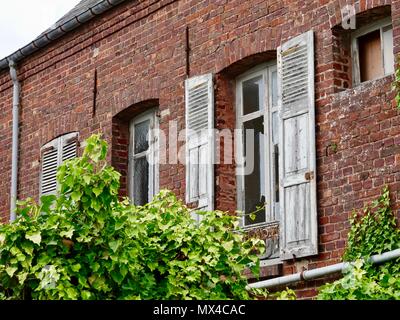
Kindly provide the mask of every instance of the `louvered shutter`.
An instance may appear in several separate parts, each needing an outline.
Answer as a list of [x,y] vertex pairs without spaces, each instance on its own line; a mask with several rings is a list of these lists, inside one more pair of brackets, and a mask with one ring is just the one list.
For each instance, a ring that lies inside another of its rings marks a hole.
[[42,158],[41,162],[42,166],[41,171],[41,188],[40,195],[46,195],[55,194],[57,187],[57,182],[56,177],[58,165],[58,140],[56,139],[48,145],[43,148],[42,153]]
[[41,196],[45,195],[56,194],[57,190],[57,181],[56,176],[58,167],[65,161],[77,157],[77,153],[78,133],[70,133],[55,139],[49,143],[45,145],[42,149],[42,163],[40,185],[40,194]]
[[70,134],[62,137],[62,153],[61,157],[62,161],[63,162],[67,160],[75,158],[77,155],[77,144],[78,138],[77,134],[73,133],[75,134]]
[[315,135],[314,86],[314,44],[313,31],[309,31],[283,44],[278,50],[279,111],[280,119],[280,143],[282,150],[279,155],[280,171],[281,224],[280,228],[281,236],[281,259],[288,259],[297,258],[317,254],[317,217],[316,194],[316,168]]
[[196,202],[198,210],[213,210],[214,204],[214,147],[214,112],[213,81],[212,74],[209,74],[187,79],[185,85],[186,107],[186,199],[187,203],[192,203]]

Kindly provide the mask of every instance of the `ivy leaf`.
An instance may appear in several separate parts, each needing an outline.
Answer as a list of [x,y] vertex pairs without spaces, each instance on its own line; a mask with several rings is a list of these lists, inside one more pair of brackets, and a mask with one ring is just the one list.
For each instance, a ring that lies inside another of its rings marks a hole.
[[222,245],[225,250],[229,252],[232,251],[234,245],[233,241],[228,241],[230,242],[224,242]]
[[13,277],[14,273],[19,269],[15,267],[9,267],[7,268],[6,269],[6,273],[8,274],[10,278]]
[[84,174],[83,179],[86,185],[90,185],[91,181],[91,176],[87,175],[85,175]]
[[103,192],[103,188],[101,187],[96,187],[92,189],[93,192],[96,196],[97,197]]
[[81,266],[79,263],[71,266],[71,270],[74,272],[79,272],[80,268],[81,270]]
[[49,214],[50,213],[50,209],[55,200],[57,199],[55,195],[45,195],[40,198],[41,206],[41,212]]
[[90,300],[92,297],[92,293],[90,291],[84,290],[81,292],[81,296],[83,300]]
[[0,243],[1,245],[5,242],[6,236],[4,233],[0,233]]
[[72,200],[77,201],[79,201],[81,198],[82,194],[79,192],[74,191],[74,192],[71,193],[71,196]]
[[101,208],[101,204],[97,201],[94,199],[93,198],[91,202],[91,206],[95,211],[99,212]]
[[122,282],[124,278],[124,277],[120,272],[116,271],[112,270],[114,271],[111,271],[111,276],[115,282],[116,282],[120,285]]
[[38,245],[40,245],[42,239],[41,237],[41,233],[42,232],[38,231],[37,232],[29,234],[26,234],[25,237],[28,241],[29,240]]
[[28,273],[26,272],[22,273],[20,273],[17,277],[19,281],[20,284],[22,285],[25,281],[28,275]]
[[115,241],[113,241],[109,242],[109,245],[113,252],[116,252],[120,246],[121,245],[121,241],[119,240]]
[[69,230],[64,231],[60,232],[60,236],[63,237],[65,237],[69,239],[72,239],[73,234],[75,230],[73,230],[75,229],[71,227]]

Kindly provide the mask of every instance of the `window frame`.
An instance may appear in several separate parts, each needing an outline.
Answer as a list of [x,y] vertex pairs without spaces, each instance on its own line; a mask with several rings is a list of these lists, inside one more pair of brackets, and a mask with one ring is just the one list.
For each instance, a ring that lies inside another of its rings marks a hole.
[[[153,197],[159,192],[159,163],[158,158],[159,137],[155,133],[159,128],[159,124],[156,107],[151,109],[140,114],[132,119],[129,124],[130,136],[129,140],[128,165],[128,172],[129,176],[128,183],[128,194],[130,199],[134,202],[134,167],[135,159],[146,157],[148,159],[149,167],[148,201],[151,202]],[[150,138],[148,141],[149,145],[146,151],[136,154],[134,150],[135,134],[135,125],[143,122],[149,119],[149,128]],[[149,164],[153,163],[153,166]]]
[[[239,161],[239,165],[237,164],[236,172],[237,188],[237,204],[238,210],[245,212],[245,189],[244,185],[245,181],[245,177],[242,170],[239,166],[244,163],[244,135],[243,126],[245,122],[256,119],[260,117],[264,117],[264,148],[269,151],[264,157],[264,178],[265,192],[266,196],[265,200],[267,204],[265,211],[265,222],[246,225],[245,218],[240,219],[240,224],[243,230],[247,230],[279,224],[279,220],[274,217],[274,203],[272,195],[272,191],[274,182],[273,180],[275,169],[275,163],[272,162],[271,151],[271,146],[273,146],[272,135],[272,118],[273,112],[279,112],[278,104],[273,106],[272,83],[272,76],[273,72],[278,72],[276,59],[267,63],[261,64],[249,70],[237,77],[235,82],[236,98],[235,108],[236,114],[236,122],[235,127],[238,133],[235,137],[235,143],[236,157]],[[263,84],[261,109],[243,116],[242,93],[242,83],[248,80],[262,75],[263,80]],[[276,259],[270,259],[271,261]]]
[[[365,82],[377,80],[393,74],[393,72],[387,73],[385,69],[384,49],[383,30],[391,25],[393,30],[393,25],[391,17],[387,17],[367,25],[356,30],[351,34],[351,48],[352,70],[352,78],[353,86],[356,86],[360,84]],[[384,72],[383,76],[373,79],[361,82],[360,67],[359,50],[358,43],[358,39],[361,37],[377,30],[379,30],[380,34],[381,48],[381,56],[383,67]]]

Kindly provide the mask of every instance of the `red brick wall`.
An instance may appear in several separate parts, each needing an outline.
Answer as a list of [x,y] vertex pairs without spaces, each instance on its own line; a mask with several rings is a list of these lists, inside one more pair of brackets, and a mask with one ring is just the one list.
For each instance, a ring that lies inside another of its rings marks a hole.
[[[79,131],[81,141],[94,132],[102,132],[113,148],[108,158],[122,172],[126,171],[126,161],[122,158],[126,154],[127,124],[118,115],[133,106],[140,106],[143,102],[157,100],[160,113],[160,127],[168,135],[170,119],[177,121],[178,131],[184,128],[184,81],[186,77],[186,27],[189,26],[190,60],[191,76],[212,72],[216,75],[216,123],[218,128],[234,128],[234,77],[247,68],[271,58],[281,42],[311,29],[315,29],[317,162],[319,237],[319,256],[300,261],[283,264],[283,274],[301,271],[301,267],[314,268],[338,262],[343,251],[348,229],[348,217],[352,208],[359,208],[377,195],[385,183],[390,185],[395,211],[400,215],[400,116],[392,101],[394,95],[390,86],[393,76],[366,83],[351,90],[344,67],[348,62],[337,65],[337,59],[346,52],[337,51],[337,35],[332,36],[332,29],[340,23],[340,1],[299,1],[219,0],[215,1],[181,0],[158,1],[150,0],[139,2],[129,1],[85,25],[21,62],[18,71],[22,86],[20,144],[19,197],[38,196],[40,162],[40,147],[57,136],[72,131]],[[0,72],[0,211],[5,222],[8,218],[11,160],[12,86],[7,69]],[[236,191],[233,166],[216,166],[216,206],[220,209],[233,211],[236,207]],[[185,167],[181,164],[160,166],[160,187],[172,189],[182,199],[185,193]],[[400,53],[400,0],[357,1],[357,12],[363,12],[374,7],[390,4],[393,22],[395,52]],[[314,294],[314,282],[299,288],[304,296]],[[94,69],[97,73],[96,115],[93,115]]]

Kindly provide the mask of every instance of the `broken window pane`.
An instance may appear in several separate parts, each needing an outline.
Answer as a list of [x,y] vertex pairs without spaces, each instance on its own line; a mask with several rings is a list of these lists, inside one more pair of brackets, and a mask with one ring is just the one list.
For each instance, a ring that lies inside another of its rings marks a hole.
[[263,85],[263,80],[262,75],[254,78],[244,81],[242,85],[243,105],[243,115],[249,114],[262,109],[260,103],[262,95]]
[[247,214],[256,212],[256,217],[253,221],[248,215],[245,219],[245,224],[248,225],[265,222],[266,221],[265,212],[265,208],[261,210],[257,209],[257,207],[263,207],[266,201],[265,194],[265,169],[263,160],[265,155],[264,140],[264,117],[260,117],[244,123],[244,134],[245,138],[249,132],[246,130],[253,130],[252,133],[254,136],[254,147],[244,139],[244,150],[246,150],[246,165],[252,162],[253,164],[253,171],[244,176],[245,208],[245,213]]
[[134,180],[133,187],[134,191],[133,196],[135,205],[144,205],[148,203],[149,185],[149,164],[145,156],[134,160]]

